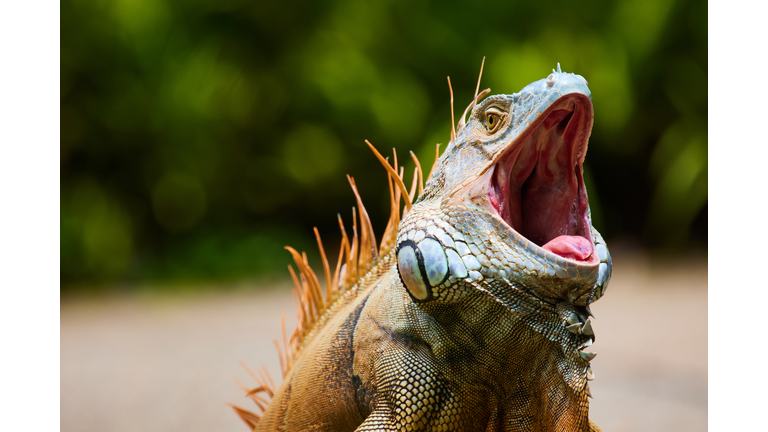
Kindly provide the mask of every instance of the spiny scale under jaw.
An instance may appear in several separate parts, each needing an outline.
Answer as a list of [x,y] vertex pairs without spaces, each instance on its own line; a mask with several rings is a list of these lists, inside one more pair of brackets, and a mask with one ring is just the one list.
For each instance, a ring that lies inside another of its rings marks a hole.
[[[296,307],[298,323],[290,338],[286,338],[285,317],[282,317],[282,346],[277,340],[273,341],[278,351],[283,379],[288,374],[297,355],[312,336],[313,330],[320,328],[329,317],[327,313],[337,299],[354,287],[357,283],[376,263],[379,256],[385,256],[394,248],[399,222],[411,208],[417,192],[421,193],[425,187],[421,165],[415,154],[410,154],[416,168],[409,191],[403,182],[404,168],[398,165],[397,152],[393,148],[393,165],[386,159],[366,140],[368,145],[387,171],[390,196],[390,216],[380,243],[377,248],[375,234],[353,177],[347,176],[360,211],[353,210],[353,234],[350,240],[340,215],[339,222],[342,240],[335,269],[332,275],[318,229],[314,228],[322,262],[325,285],[324,291],[317,275],[309,264],[306,254],[285,246],[292,256],[299,271],[298,276],[292,266],[288,267],[295,286],[293,293]],[[241,363],[259,385],[251,390],[237,382],[263,414],[277,388],[268,371],[261,366],[258,375]],[[253,430],[258,423],[261,414],[248,411],[233,404],[229,404],[240,418]],[[440,153],[438,143],[433,171]],[[401,201],[405,204],[401,213]]]

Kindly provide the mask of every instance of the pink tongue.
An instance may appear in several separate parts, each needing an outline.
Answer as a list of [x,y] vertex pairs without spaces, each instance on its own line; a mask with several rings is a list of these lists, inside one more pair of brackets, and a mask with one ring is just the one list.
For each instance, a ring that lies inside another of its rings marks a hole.
[[592,255],[592,246],[590,241],[583,237],[577,236],[562,235],[546,243],[542,248],[563,257],[577,261],[586,261]]

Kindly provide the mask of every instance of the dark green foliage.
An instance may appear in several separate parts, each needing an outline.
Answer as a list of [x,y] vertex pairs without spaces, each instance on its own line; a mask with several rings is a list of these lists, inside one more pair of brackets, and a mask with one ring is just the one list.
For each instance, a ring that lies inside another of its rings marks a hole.
[[[160,279],[216,278],[284,271],[290,256],[280,247],[287,243],[312,250],[312,226],[318,226],[330,246],[338,242],[337,211],[348,221],[354,200],[343,174],[354,175],[379,236],[389,214],[384,171],[362,141],[369,138],[380,150],[396,147],[402,160],[413,149],[426,167],[431,166],[435,143],[449,140],[450,114],[446,74],[452,77],[458,116],[472,97],[481,59],[487,57],[483,85],[496,93],[511,93],[544,76],[560,62],[564,70],[585,76],[593,93],[596,119],[586,164],[588,184],[596,225],[607,238],[628,238],[647,246],[686,248],[707,243],[707,4],[690,0],[482,3],[407,1],[269,1],[64,0],[61,12],[61,284]],[[327,247],[330,259],[335,260],[335,247]]]

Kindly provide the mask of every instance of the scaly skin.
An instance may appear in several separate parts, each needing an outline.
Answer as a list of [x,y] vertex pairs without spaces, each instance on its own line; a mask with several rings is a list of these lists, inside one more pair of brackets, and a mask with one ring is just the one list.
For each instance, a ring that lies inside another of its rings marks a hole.
[[600,234],[592,227],[581,170],[593,118],[590,92],[583,77],[558,71],[512,95],[491,96],[476,105],[436,165],[426,187],[398,227],[395,246],[378,257],[371,270],[333,304],[323,325],[308,338],[255,430],[314,431],[585,431],[598,430],[588,419],[588,380],[593,377],[589,362],[595,355],[582,350],[595,340],[589,318],[589,304],[601,297],[610,277],[611,260]]

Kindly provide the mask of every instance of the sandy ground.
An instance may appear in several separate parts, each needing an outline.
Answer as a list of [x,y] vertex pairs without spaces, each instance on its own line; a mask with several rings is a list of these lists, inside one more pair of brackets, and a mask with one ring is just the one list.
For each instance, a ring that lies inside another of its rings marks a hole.
[[[254,288],[246,290],[227,290],[222,294],[118,296],[106,299],[65,299],[61,306],[61,430],[67,432],[111,431],[246,431],[246,427],[224,402],[232,402],[251,409],[251,405],[234,382],[235,378],[251,387],[253,381],[237,362],[242,361],[253,368],[264,363],[276,378],[279,374],[279,362],[271,340],[280,336],[280,314],[286,314],[289,329],[295,325],[292,299],[289,286]],[[590,384],[593,396],[589,416],[605,431],[707,431],[707,258],[650,262],[640,254],[614,252],[614,275],[605,297],[593,305],[596,341],[593,347],[599,354],[592,363],[597,379]]]

